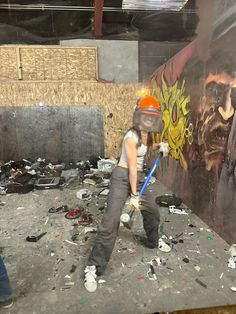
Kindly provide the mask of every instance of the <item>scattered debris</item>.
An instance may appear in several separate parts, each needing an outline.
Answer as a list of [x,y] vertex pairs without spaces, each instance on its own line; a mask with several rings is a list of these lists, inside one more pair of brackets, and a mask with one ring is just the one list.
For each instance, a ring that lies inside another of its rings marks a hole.
[[194,280],[203,287],[206,288],[207,288],[207,285],[197,278]]
[[232,244],[228,251],[231,257],[236,257],[236,244]]
[[117,160],[111,159],[100,159],[99,161],[98,159],[97,166],[99,171],[108,172],[112,172],[112,170],[116,167],[117,163]]
[[79,304],[85,304],[87,302],[86,299],[82,298],[79,300]]
[[236,268],[236,256],[232,257],[231,256],[228,260],[228,267],[234,269]]
[[145,278],[145,276],[144,275],[141,275],[137,276],[137,279],[140,280],[144,280]]
[[182,199],[178,197],[175,196],[175,194],[163,194],[165,195],[158,196],[155,201],[156,201],[157,204],[164,207],[175,206],[180,206],[182,203]]
[[73,264],[71,267],[70,272],[70,273],[74,273],[77,267],[77,266]]
[[210,234],[208,235],[207,236],[207,240],[213,240],[214,235]]
[[67,205],[63,205],[57,208],[53,207],[52,207],[47,211],[50,213],[56,213],[60,211],[64,212],[68,212],[68,206]]
[[170,207],[169,205],[169,212],[171,213],[183,215],[188,215],[185,210],[185,208],[176,208],[176,207],[175,205],[171,205]]
[[67,240],[64,241],[70,244],[75,245],[77,246],[78,244],[74,242]]
[[96,227],[85,227],[84,230],[85,235],[87,233],[96,233],[97,229]]
[[80,225],[84,225],[85,226],[91,224],[93,222],[92,215],[93,214],[88,214],[85,213],[81,214],[78,220],[78,222]]
[[71,209],[66,212],[65,217],[65,218],[70,219],[75,219],[80,217],[82,213],[83,209],[79,208],[75,209]]
[[86,200],[86,201],[90,200],[92,196],[92,192],[90,190],[86,189],[83,189],[79,190],[76,194],[77,198],[81,200]]
[[151,260],[151,261],[146,264],[148,264],[148,268],[147,275],[150,281],[151,280],[157,280],[156,274],[154,269],[154,265],[156,267],[161,265],[161,259],[159,257],[155,257],[155,258]]
[[47,232],[43,232],[45,233],[41,233],[40,235],[36,236],[27,236],[26,241],[31,242],[36,242],[40,240],[46,233],[47,235]]

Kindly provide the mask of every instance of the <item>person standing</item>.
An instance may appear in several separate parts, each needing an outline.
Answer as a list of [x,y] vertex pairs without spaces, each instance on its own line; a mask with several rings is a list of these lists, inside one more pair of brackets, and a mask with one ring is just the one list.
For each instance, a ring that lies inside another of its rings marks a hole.
[[12,295],[12,291],[9,280],[6,268],[3,260],[1,256],[0,257],[0,308],[8,309],[9,308],[13,305]]
[[[160,216],[158,206],[155,201],[157,194],[157,188],[152,185],[151,189],[147,188],[141,198],[138,193],[138,188],[145,178],[145,174],[143,170],[145,156],[153,147],[151,132],[160,132],[162,127],[162,122],[160,109],[160,105],[154,97],[150,96],[145,96],[138,101],[133,116],[133,124],[132,128],[128,130],[123,139],[120,159],[118,165],[112,172],[110,189],[107,204],[94,244],[85,269],[85,276],[84,285],[88,292],[95,292],[97,288],[97,276],[102,275],[105,270],[108,263],[114,247],[118,232],[122,210],[129,196],[130,196],[130,204],[136,208],[140,208],[143,219],[143,225],[146,233],[145,246],[153,249],[159,247],[159,236],[158,232],[160,220]],[[171,248],[166,243],[167,251]]]

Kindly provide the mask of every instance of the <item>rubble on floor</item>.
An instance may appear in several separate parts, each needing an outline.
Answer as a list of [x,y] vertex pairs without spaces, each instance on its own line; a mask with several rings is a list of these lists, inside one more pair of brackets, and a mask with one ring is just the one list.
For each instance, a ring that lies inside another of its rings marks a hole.
[[[90,313],[94,311],[98,313],[144,313],[204,306],[234,303],[236,286],[235,262],[235,246],[229,246],[183,204],[173,203],[161,208],[160,238],[173,249],[168,253],[143,247],[137,239],[144,236],[141,215],[135,214],[132,227],[129,231],[121,224],[118,238],[106,273],[99,279],[97,292],[91,296],[83,288],[83,271],[105,208],[111,172],[116,163],[103,160],[98,170],[96,158],[93,162],[83,161],[69,165],[63,164],[51,164],[39,158],[35,163],[25,160],[18,162],[10,162],[1,166],[1,187],[0,191],[1,211],[1,244],[16,299],[11,313],[75,313]],[[157,181],[162,199],[167,200],[167,195],[174,196],[169,190]],[[60,178],[58,185],[50,181],[35,185],[37,180],[45,178]],[[170,210],[169,205],[185,211],[184,215],[175,214]],[[128,213],[130,209],[127,204],[124,209],[124,213]]]

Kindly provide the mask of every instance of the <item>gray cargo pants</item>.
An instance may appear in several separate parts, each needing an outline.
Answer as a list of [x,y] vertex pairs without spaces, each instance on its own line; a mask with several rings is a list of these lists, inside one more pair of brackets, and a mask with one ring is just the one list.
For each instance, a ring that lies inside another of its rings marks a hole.
[[[97,275],[101,275],[104,272],[113,250],[117,236],[120,223],[120,217],[124,206],[130,193],[130,187],[128,173],[128,169],[118,166],[112,172],[110,189],[108,197],[107,206],[102,219],[101,224],[96,237],[95,242],[87,263],[88,266],[95,265],[97,268]],[[141,213],[143,217],[143,225],[147,236],[147,240],[155,246],[158,246],[158,232],[160,217],[158,206],[155,202],[155,198],[158,196],[157,192],[158,189],[155,183],[146,188],[144,195],[142,196],[141,207],[142,208]],[[144,173],[138,171],[138,183],[143,182],[145,177]]]

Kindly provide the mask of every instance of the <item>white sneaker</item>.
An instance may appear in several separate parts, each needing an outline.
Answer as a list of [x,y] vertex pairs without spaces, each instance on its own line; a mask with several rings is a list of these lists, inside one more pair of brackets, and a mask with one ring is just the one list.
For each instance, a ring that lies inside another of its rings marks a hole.
[[97,288],[97,282],[96,277],[97,279],[96,270],[96,266],[92,265],[94,266],[87,266],[84,271],[85,273],[84,285],[87,291],[90,292],[95,292]]
[[158,247],[160,251],[165,252],[167,253],[171,251],[171,247],[167,244],[160,238],[159,239],[159,243]]

